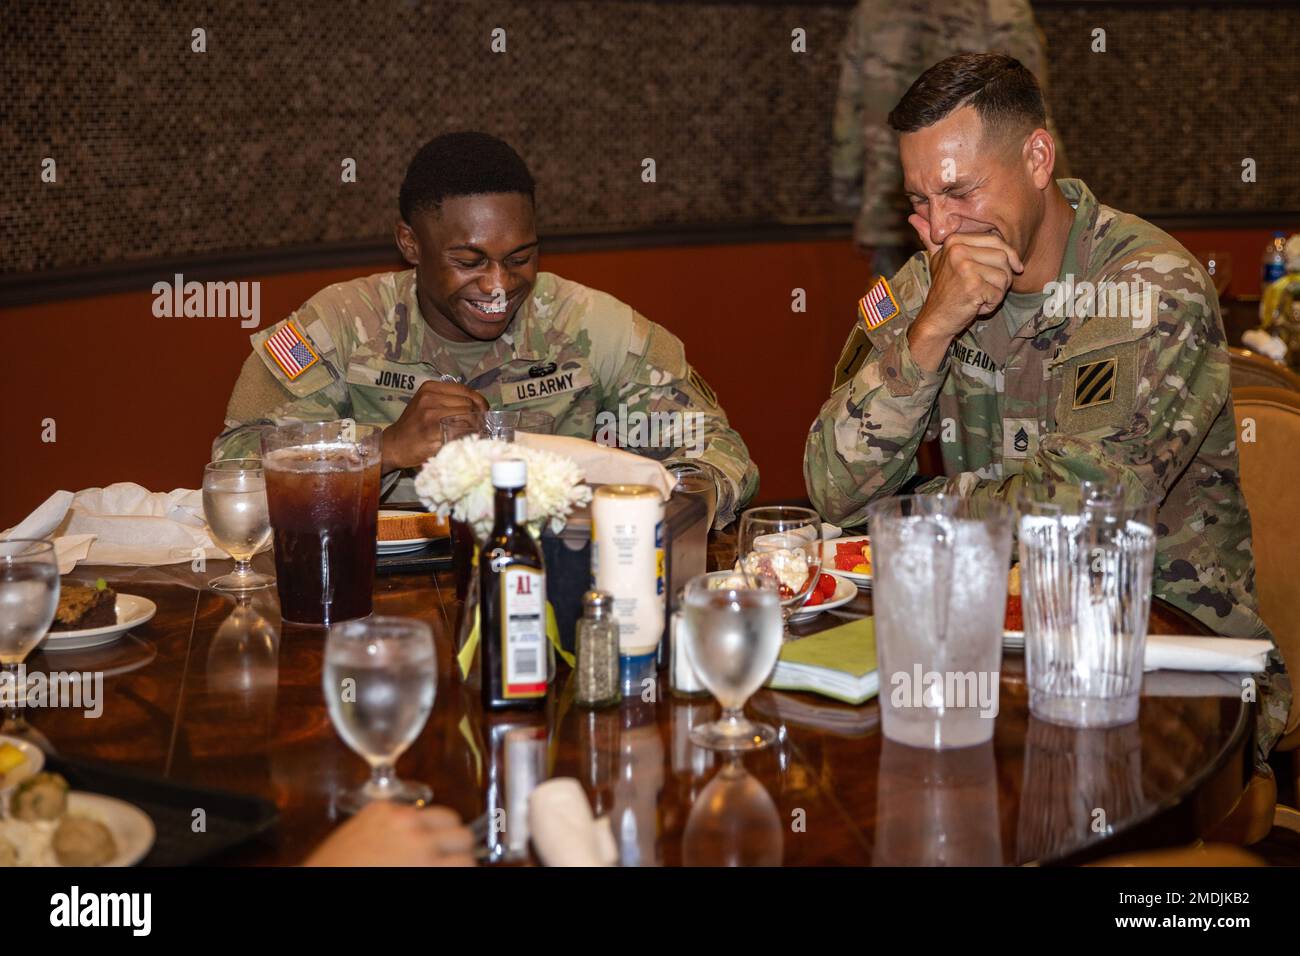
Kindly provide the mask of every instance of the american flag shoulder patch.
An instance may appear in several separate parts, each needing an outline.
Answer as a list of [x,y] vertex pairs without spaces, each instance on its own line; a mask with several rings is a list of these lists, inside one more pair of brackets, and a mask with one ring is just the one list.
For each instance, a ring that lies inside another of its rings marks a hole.
[[310,343],[297,327],[293,319],[283,323],[280,328],[265,340],[264,345],[270,355],[291,382],[319,362],[319,356]]
[[882,275],[859,302],[859,312],[868,331],[874,330],[899,314],[901,311],[886,279]]

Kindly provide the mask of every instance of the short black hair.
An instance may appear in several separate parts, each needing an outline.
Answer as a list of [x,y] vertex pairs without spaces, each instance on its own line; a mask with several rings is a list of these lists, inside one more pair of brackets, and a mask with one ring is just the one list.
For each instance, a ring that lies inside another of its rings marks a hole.
[[901,133],[914,132],[940,121],[961,105],[972,105],[976,110],[985,128],[1003,133],[1026,132],[1046,124],[1046,108],[1041,89],[1033,73],[1017,60],[1007,55],[986,53],[965,53],[949,57],[928,68],[910,87],[889,115],[888,120],[894,130]]
[[535,199],[535,182],[525,162],[508,143],[487,133],[475,131],[459,131],[442,134],[425,143],[417,152],[408,166],[399,193],[399,207],[402,218],[409,224],[417,211],[437,209],[446,198],[493,193],[521,193]]

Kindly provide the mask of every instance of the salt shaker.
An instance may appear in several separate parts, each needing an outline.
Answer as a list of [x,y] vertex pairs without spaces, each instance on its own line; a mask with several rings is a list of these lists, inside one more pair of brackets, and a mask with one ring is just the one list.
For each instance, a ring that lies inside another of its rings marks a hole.
[[592,589],[583,595],[583,617],[577,622],[575,648],[576,689],[575,700],[579,705],[594,708],[616,705],[621,701],[619,632],[617,622],[613,616],[613,596],[607,592]]
[[686,620],[682,606],[684,602],[684,589],[678,589],[676,604],[669,622],[669,670],[670,692],[675,696],[687,698],[708,696],[709,692],[702,683],[689,661],[684,646],[685,632],[689,626]]

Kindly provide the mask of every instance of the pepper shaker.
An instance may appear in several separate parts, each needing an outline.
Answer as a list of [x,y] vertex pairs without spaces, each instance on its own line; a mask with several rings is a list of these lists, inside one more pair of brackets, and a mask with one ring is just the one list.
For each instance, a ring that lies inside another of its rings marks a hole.
[[576,627],[576,683],[575,702],[585,707],[594,708],[616,705],[621,701],[619,632],[617,622],[613,616],[613,596],[607,592],[592,589],[583,595],[583,616]]

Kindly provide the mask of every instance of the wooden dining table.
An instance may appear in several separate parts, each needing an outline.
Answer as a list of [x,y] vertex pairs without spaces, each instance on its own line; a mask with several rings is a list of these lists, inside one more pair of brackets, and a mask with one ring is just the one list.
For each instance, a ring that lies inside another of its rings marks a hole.
[[[374,587],[374,612],[419,618],[433,629],[438,661],[436,704],[425,728],[398,763],[399,775],[431,785],[435,802],[451,807],[467,821],[490,818],[488,858],[505,863],[530,863],[526,794],[542,777],[576,777],[599,815],[609,815],[623,864],[976,865],[1075,863],[1129,849],[1191,843],[1222,817],[1241,793],[1251,765],[1254,715],[1228,676],[1160,672],[1147,675],[1138,722],[1113,729],[1080,731],[1031,718],[1022,653],[1004,652],[994,739],[980,746],[934,753],[885,740],[877,701],[853,707],[810,694],[762,690],[748,703],[748,714],[776,726],[779,740],[768,748],[732,759],[692,745],[689,730],[718,714],[713,700],[675,698],[663,678],[655,690],[601,711],[575,705],[570,670],[561,664],[545,712],[486,714],[455,666],[453,636],[459,608],[452,572],[379,576]],[[342,821],[336,798],[365,780],[369,768],[341,740],[328,715],[321,687],[324,632],[281,623],[274,588],[236,598],[205,587],[205,582],[229,570],[229,562],[209,562],[202,573],[186,565],[140,568],[79,566],[69,577],[90,582],[102,576],[119,592],[146,597],[158,605],[155,617],[116,643],[95,650],[33,653],[26,664],[34,671],[99,671],[105,675],[102,715],[91,719],[72,709],[30,709],[25,715],[44,746],[66,759],[100,762],[176,783],[266,797],[278,808],[278,822],[264,834],[209,861],[237,865],[296,865]],[[869,588],[849,604],[792,627],[804,635],[872,612]],[[1199,623],[1157,600],[1150,619],[1154,632],[1205,633]],[[274,572],[268,553],[254,567]]]

